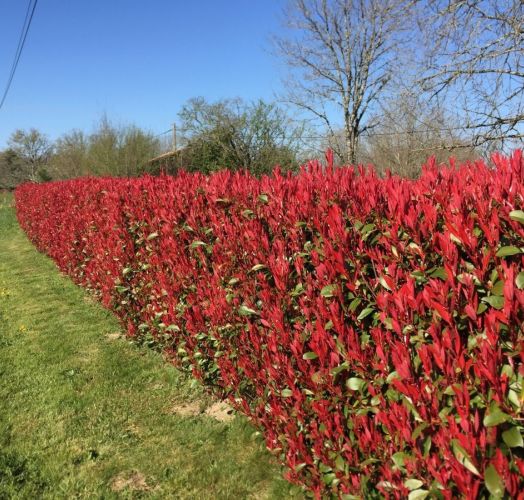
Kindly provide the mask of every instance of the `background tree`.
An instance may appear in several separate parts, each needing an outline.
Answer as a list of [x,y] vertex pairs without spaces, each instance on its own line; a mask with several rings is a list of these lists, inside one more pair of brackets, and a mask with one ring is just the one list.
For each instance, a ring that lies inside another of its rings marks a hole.
[[419,82],[433,99],[439,97],[462,106],[464,128],[473,131],[475,145],[495,141],[499,147],[504,142],[523,139],[524,133],[524,2],[517,0],[430,0],[423,23],[428,27],[426,59],[420,65],[427,68]]
[[127,176],[139,175],[147,171],[147,162],[160,152],[160,144],[158,138],[134,125],[115,125],[104,115],[91,134],[86,134],[78,129],[60,137],[56,142],[55,152],[51,160],[53,174],[59,178],[68,178],[83,175],[104,175]]
[[327,128],[329,134],[334,137],[337,129],[336,124],[341,122],[344,141],[337,152],[348,163],[356,163],[359,137],[375,125],[367,118],[375,105],[385,96],[393,76],[399,69],[397,55],[408,42],[414,2],[407,0],[292,0],[286,13],[286,23],[292,35],[276,39],[278,51],[294,71],[288,82],[289,93],[286,100],[311,114]]
[[83,131],[78,130],[74,130],[65,134],[58,139],[55,144],[54,153],[50,161],[52,174],[57,178],[72,178],[87,175],[91,173],[90,164],[88,154],[89,139]]
[[21,165],[24,171],[21,177],[25,179],[35,181],[39,180],[39,175],[44,180],[49,180],[49,175],[45,169],[52,152],[52,146],[47,137],[35,128],[32,128],[28,131],[18,129],[11,135],[8,141],[8,145],[11,151],[15,153],[21,161]]
[[365,136],[361,142],[358,153],[359,162],[374,164],[380,173],[387,169],[404,177],[415,177],[419,175],[423,164],[429,156],[434,156],[438,162],[446,162],[451,155],[460,161],[478,158],[479,152],[471,146],[471,137],[461,132],[454,118],[436,103],[429,103],[414,92],[406,90],[389,99],[376,115],[377,126],[369,136]]
[[96,175],[124,175],[126,170],[125,166],[120,164],[119,152],[121,145],[121,135],[117,127],[113,125],[105,114],[100,120],[94,131],[89,137],[87,154],[91,172]]
[[15,188],[19,184],[25,180],[27,180],[27,172],[22,161],[17,154],[17,153],[10,149],[0,152],[0,190],[5,189],[10,190]]
[[120,141],[119,160],[120,164],[125,166],[126,170],[125,175],[140,175],[148,172],[147,162],[159,153],[160,149],[160,142],[153,134],[135,125],[130,125],[122,128],[120,132],[121,136]]
[[274,104],[260,100],[253,103],[247,103],[240,99],[227,99],[211,103],[200,97],[189,100],[182,108],[179,115],[186,144],[180,159],[181,165],[190,170],[198,170],[209,172],[224,168],[235,169],[247,169],[257,175],[270,172],[275,165],[280,165],[285,171],[297,167],[297,158],[305,128],[302,124],[297,124],[281,109]]

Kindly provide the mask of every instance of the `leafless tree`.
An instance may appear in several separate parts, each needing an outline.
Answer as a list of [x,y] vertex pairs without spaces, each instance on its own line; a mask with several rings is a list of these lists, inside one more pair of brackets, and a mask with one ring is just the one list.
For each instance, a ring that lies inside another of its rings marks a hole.
[[277,51],[283,56],[293,73],[289,80],[287,101],[310,113],[327,128],[328,134],[335,136],[338,122],[342,124],[344,142],[339,153],[347,163],[355,163],[359,137],[374,126],[368,119],[370,111],[385,94],[394,73],[397,69],[398,60],[395,55],[409,39],[412,33],[408,31],[414,2],[409,0],[291,0],[286,13],[286,23],[289,35],[276,38]]
[[446,162],[451,156],[460,162],[478,158],[481,153],[471,146],[471,138],[462,131],[453,117],[435,103],[428,102],[415,92],[407,90],[390,98],[377,114],[378,125],[371,135],[364,137],[361,142],[358,153],[359,162],[373,164],[381,173],[388,169],[394,173],[407,177],[415,177],[419,175],[422,166],[432,155],[439,163]]
[[38,178],[39,169],[42,169],[48,162],[52,149],[52,145],[46,136],[36,129],[32,128],[28,131],[19,129],[12,133],[8,141],[8,145],[18,156],[27,167],[29,171],[29,179],[35,182]]
[[492,141],[510,141],[524,138],[524,2],[520,0],[430,0],[428,4],[431,13],[426,16],[427,48],[427,70],[420,80],[424,88],[434,98],[445,94],[447,100],[462,104],[465,120],[465,128],[474,132],[475,144],[483,144]]

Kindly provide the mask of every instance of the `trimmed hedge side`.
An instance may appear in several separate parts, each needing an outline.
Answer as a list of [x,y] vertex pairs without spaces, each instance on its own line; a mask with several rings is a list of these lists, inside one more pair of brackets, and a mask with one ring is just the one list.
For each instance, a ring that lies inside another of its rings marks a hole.
[[317,497],[329,495],[420,499],[487,496],[524,498],[524,271],[524,159],[518,150],[510,157],[495,155],[490,166],[480,162],[440,167],[429,161],[419,179],[379,178],[372,170],[343,168],[312,162],[298,175],[255,178],[243,173],[221,172],[207,177],[197,174],[133,179],[89,178],[43,184],[25,184],[15,191],[18,219],[31,240],[79,284],[86,287],[119,316],[132,337],[162,349],[174,363],[186,369],[229,400],[263,429],[268,447],[289,467],[288,479],[306,486]]

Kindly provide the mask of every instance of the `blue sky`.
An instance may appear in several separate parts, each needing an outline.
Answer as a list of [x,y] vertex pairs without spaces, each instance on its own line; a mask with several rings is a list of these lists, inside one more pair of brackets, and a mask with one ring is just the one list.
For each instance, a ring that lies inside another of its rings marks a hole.
[[[277,58],[271,54],[270,37],[281,29],[280,19],[285,0],[126,0],[39,0],[25,47],[9,94],[0,114],[0,149],[4,146],[13,129],[36,127],[53,139],[74,128],[90,130],[104,112],[116,123],[134,123],[156,133],[170,127],[182,103],[191,97],[202,95],[210,100],[238,96],[248,99],[264,98],[270,99],[281,90],[281,76],[284,70]],[[3,94],[27,7],[26,0],[3,0],[0,4],[0,89]]]

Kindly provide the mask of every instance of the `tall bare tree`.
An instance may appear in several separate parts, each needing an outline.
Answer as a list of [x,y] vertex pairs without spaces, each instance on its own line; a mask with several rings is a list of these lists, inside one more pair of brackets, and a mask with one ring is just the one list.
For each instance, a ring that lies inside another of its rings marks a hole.
[[385,94],[393,75],[398,69],[398,60],[395,56],[409,40],[411,12],[416,2],[408,0],[291,0],[286,13],[286,22],[290,35],[276,38],[277,50],[294,70],[289,80],[289,102],[311,113],[327,127],[328,133],[335,136],[335,131],[341,122],[344,135],[343,151],[336,152],[348,162],[355,163],[359,137],[375,125],[368,120],[370,111]]
[[520,0],[430,0],[428,4],[430,11],[425,17],[432,22],[427,23],[428,49],[427,70],[420,81],[432,97],[444,95],[463,107],[464,127],[474,132],[475,143],[480,145],[493,141],[509,141],[524,138],[524,2]]

